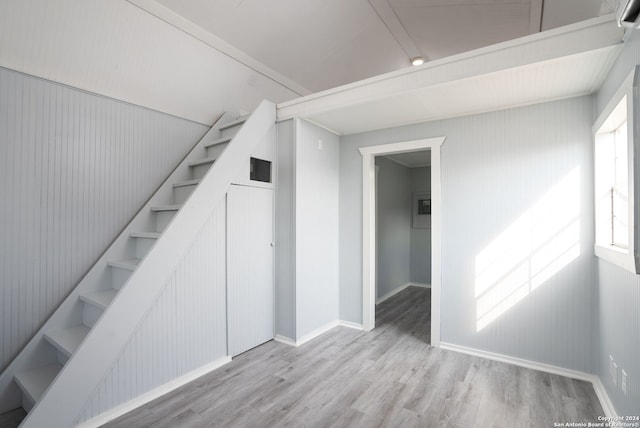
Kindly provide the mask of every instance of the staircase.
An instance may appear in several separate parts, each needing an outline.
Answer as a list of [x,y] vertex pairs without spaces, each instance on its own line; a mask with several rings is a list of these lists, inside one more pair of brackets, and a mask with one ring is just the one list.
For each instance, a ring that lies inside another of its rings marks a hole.
[[[248,117],[232,119],[224,114],[167,179],[57,310],[18,356],[0,376],[0,414],[21,406],[28,412],[32,411],[55,384],[66,365],[75,366],[73,358],[85,344],[85,340],[105,319],[104,314],[127,287],[137,287],[138,283],[132,277],[142,263],[164,237],[164,233],[185,204],[189,204],[190,197],[232,142]],[[229,162],[239,163],[241,151],[234,156],[229,154]],[[221,172],[222,180],[226,181],[234,174]],[[84,350],[85,354],[98,352],[102,353],[100,349]],[[71,377],[77,378],[85,368],[78,367],[78,373]],[[105,331],[117,327],[102,326]],[[128,299],[135,298],[135,293],[130,293]],[[29,414],[22,425],[27,426]],[[164,256],[156,254],[158,261]],[[119,338],[115,338],[113,343],[117,345]],[[112,316],[107,322],[114,322]],[[219,189],[214,186],[208,189]]]

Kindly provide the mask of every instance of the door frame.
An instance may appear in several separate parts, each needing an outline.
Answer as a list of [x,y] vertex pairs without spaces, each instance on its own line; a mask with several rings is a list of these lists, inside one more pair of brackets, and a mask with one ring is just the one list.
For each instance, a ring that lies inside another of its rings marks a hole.
[[363,227],[362,232],[362,256],[363,327],[366,332],[375,328],[376,258],[376,191],[375,156],[431,149],[431,223],[432,238],[431,255],[432,270],[431,285],[431,345],[438,347],[440,342],[441,259],[441,169],[440,148],[447,137],[439,137],[386,144],[359,148],[362,158],[362,193],[363,197],[362,214]]

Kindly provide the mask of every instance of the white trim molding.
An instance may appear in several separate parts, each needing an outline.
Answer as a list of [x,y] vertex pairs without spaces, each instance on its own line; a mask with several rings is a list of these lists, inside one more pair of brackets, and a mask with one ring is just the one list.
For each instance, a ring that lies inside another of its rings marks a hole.
[[339,320],[337,325],[344,327],[362,331],[364,330],[362,324],[351,322],[349,321]]
[[591,383],[604,411],[605,416],[612,417],[618,416],[616,411],[600,379],[597,375],[547,364],[510,356],[444,342],[440,342],[440,346],[442,349],[505,363],[534,370],[584,381]]
[[289,346],[298,347],[339,326],[362,331],[364,327],[360,324],[348,321],[337,320],[328,323],[302,336],[301,338],[297,340],[281,335],[276,335],[274,338],[275,341]]
[[280,343],[290,346],[296,347],[297,345],[295,340],[286,336],[280,335],[276,335],[273,340]]
[[599,376],[593,375],[594,379],[592,381],[593,387],[603,409],[605,416],[612,417],[618,417],[618,414]]
[[432,251],[431,255],[432,269],[431,326],[431,346],[439,346],[440,338],[440,304],[441,282],[441,177],[440,148],[447,137],[439,137],[416,140],[364,147],[359,149],[362,156],[362,172],[363,182],[362,186],[363,204],[362,214],[363,232],[362,252],[363,260],[362,272],[363,312],[363,327],[365,331],[371,331],[375,326],[375,292],[376,274],[375,270],[376,262],[376,233],[375,226],[376,222],[375,209],[376,192],[375,173],[375,156],[431,149],[432,238]]
[[412,282],[408,282],[400,286],[380,297],[376,299],[376,305],[381,303],[385,301],[404,290],[409,287],[431,288],[431,284],[416,283]]
[[408,284],[410,285],[409,286],[417,287],[422,288],[426,288],[431,289],[431,284],[420,283],[412,282]]
[[407,288],[411,285],[413,284],[410,283],[406,283],[388,292],[382,296],[377,298],[376,299],[376,305],[377,305],[389,299]]
[[111,409],[95,417],[78,424],[75,428],[92,428],[101,426],[125,414],[150,402],[160,397],[185,385],[190,382],[207,374],[223,366],[232,361],[231,357],[227,356],[214,361],[149,391]]

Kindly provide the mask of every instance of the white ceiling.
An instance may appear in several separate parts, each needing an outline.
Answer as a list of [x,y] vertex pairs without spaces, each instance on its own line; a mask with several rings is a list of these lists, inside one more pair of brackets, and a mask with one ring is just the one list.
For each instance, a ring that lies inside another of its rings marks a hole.
[[623,31],[617,27],[612,16],[606,16],[571,25],[430,62],[422,66],[390,73],[279,104],[278,119],[283,120],[294,117],[301,117],[342,135],[421,122],[476,114],[589,94],[597,90],[620,51]]
[[409,66],[409,57],[419,54],[430,60],[434,60],[500,42],[597,16],[604,0],[270,0],[156,0],[172,11],[224,40],[274,70],[313,92],[331,88]]

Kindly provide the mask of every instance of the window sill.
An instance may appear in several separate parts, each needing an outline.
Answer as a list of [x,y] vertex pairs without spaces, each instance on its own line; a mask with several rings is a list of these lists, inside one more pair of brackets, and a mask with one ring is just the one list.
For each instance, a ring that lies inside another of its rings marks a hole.
[[594,247],[594,251],[596,256],[632,273],[636,274],[640,273],[638,258],[629,250],[625,250],[619,247],[613,246],[612,245],[606,246],[596,244]]

